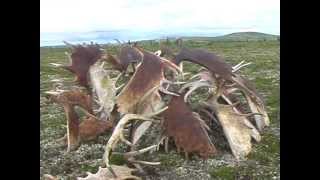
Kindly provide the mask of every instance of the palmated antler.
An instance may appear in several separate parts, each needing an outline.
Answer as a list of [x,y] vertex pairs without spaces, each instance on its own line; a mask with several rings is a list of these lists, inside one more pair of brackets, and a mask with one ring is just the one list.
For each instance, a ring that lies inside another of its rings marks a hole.
[[214,111],[219,122],[223,129],[223,131],[228,141],[233,154],[237,159],[241,159],[245,158],[247,154],[251,151],[251,138],[250,133],[251,135],[250,129],[244,124],[246,116],[240,116],[232,109],[235,108],[231,105],[227,105],[219,103],[218,100],[223,94],[225,86],[224,85],[225,81],[221,78],[217,83],[216,93],[208,99],[208,101],[203,105],[205,105]]
[[183,95],[172,97],[167,110],[163,113],[164,120],[163,125],[165,130],[165,134],[170,137],[173,137],[179,153],[181,148],[185,153],[187,159],[188,157],[188,153],[198,153],[202,158],[206,159],[210,156],[216,154],[216,149],[209,137],[207,133],[207,128],[206,130],[207,125],[200,118],[200,116],[193,113],[190,107],[185,103],[183,97],[185,96]]
[[85,45],[71,45],[70,43],[64,42],[69,46],[71,46],[72,50],[72,51],[71,55],[68,55],[71,64],[66,66],[61,66],[63,67],[76,75],[76,79],[79,83],[79,84],[83,86],[88,87],[88,80],[87,78],[89,69],[91,65],[92,65],[100,59],[102,55],[102,52],[99,45],[95,44]]
[[[79,146],[81,141],[85,141],[90,140],[95,138],[99,135],[112,128],[114,125],[107,121],[101,121],[96,118],[92,113],[93,113],[91,100],[91,96],[84,93],[78,90],[73,90],[69,91],[58,91],[60,92],[51,91],[45,92],[52,96],[52,100],[56,102],[61,104],[64,108],[66,114],[67,122],[67,143],[68,147],[67,150],[68,152],[74,150]],[[85,113],[86,117],[83,122],[80,123],[80,119],[78,115],[75,110],[75,106],[79,106],[84,113]]]
[[176,55],[172,62],[178,65],[180,62],[185,61],[189,61],[193,63],[195,63],[207,68],[208,69],[213,73],[218,75],[227,80],[232,80],[232,69],[231,65],[227,64],[222,58],[210,52],[200,49],[192,49],[182,48],[180,52]]
[[[242,83],[241,86],[236,83],[229,85],[226,84],[226,80],[221,78],[216,78],[213,74],[211,77],[209,72],[201,72],[200,74],[194,77],[200,77],[201,80],[186,84],[182,89],[189,87],[191,87],[184,97],[185,101],[190,93],[200,87],[207,86],[205,87],[215,86],[216,91],[204,104],[208,107],[213,110],[217,118],[223,129],[225,136],[226,136],[232,151],[232,152],[237,159],[244,159],[251,150],[251,136],[257,141],[261,141],[261,137],[259,133],[255,127],[250,122],[247,117],[252,115],[261,116],[260,112],[254,112],[247,114],[242,114],[241,111],[236,108],[237,103],[233,103],[230,99],[229,96],[236,91],[241,89],[242,87],[246,85],[249,87],[246,88],[254,90],[251,86],[248,86],[246,82]],[[237,77],[237,81],[244,80],[238,75],[236,75],[232,78]],[[217,100],[222,99],[227,103],[223,104]],[[239,89],[236,87],[241,87]]]
[[119,112],[124,113],[135,113],[137,107],[136,106],[138,102],[140,102],[141,97],[147,92],[154,87],[159,86],[164,79],[164,75],[163,73],[165,67],[170,67],[179,70],[179,68],[169,61],[159,57],[152,53],[139,49],[143,55],[143,60],[132,77],[127,84],[120,93],[117,98],[117,103],[119,110]]
[[105,70],[103,67],[104,62],[96,62],[95,64],[90,67],[90,72],[89,70],[91,81],[91,82],[93,89],[97,96],[97,98],[96,102],[99,104],[100,108],[99,112],[103,112],[108,119],[115,106],[116,96],[119,87],[115,87],[118,80],[121,76],[123,74],[119,74],[116,78],[112,78],[111,79],[110,74],[112,70]]
[[134,68],[134,65],[132,64],[137,63],[140,62],[142,59],[142,55],[139,53],[140,52],[133,47],[131,46],[126,45],[128,46],[122,46],[118,55],[119,56],[114,56],[110,54],[107,55],[106,61],[111,63],[114,69],[115,69],[121,72],[125,72],[131,63]]
[[[255,121],[260,132],[265,126],[269,126],[270,122],[269,118],[266,111],[264,104],[263,99],[260,94],[256,91],[255,87],[246,79],[235,72],[242,68],[251,64],[252,63],[248,63],[244,64],[245,60],[236,65],[232,67],[227,64],[220,58],[211,53],[201,50],[197,49],[193,50],[189,50],[184,48],[175,58],[173,62],[178,63],[186,58],[189,61],[194,62],[208,68],[209,72],[204,71],[193,77],[201,77],[200,81],[205,81],[209,82],[213,84],[216,81],[217,75],[230,82],[234,84],[230,85],[224,84],[230,87],[227,91],[232,91],[241,90],[247,100],[252,113],[263,114],[261,115],[254,115]],[[193,91],[191,91],[186,94],[188,95]]]
[[252,113],[262,114],[260,115],[254,115],[254,117],[257,127],[261,132],[265,126],[269,126],[270,122],[262,96],[259,94],[253,84],[252,84],[245,78],[239,75],[234,75],[236,76],[232,78],[238,83],[234,86],[242,92],[246,99]]

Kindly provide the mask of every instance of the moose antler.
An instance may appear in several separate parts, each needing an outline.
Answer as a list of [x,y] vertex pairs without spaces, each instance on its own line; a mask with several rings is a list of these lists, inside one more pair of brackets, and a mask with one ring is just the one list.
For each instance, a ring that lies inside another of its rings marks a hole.
[[127,144],[127,145],[132,146],[132,143],[125,139],[123,132],[125,126],[128,122],[133,120],[137,120],[154,121],[152,118],[152,117],[157,115],[166,110],[168,108],[166,107],[154,113],[147,115],[141,116],[143,115],[131,114],[127,114],[121,119],[120,120],[114,129],[112,136],[109,139],[107,144],[105,148],[104,161],[105,159],[106,166],[116,178],[117,176],[113,170],[109,162],[109,158],[111,154],[111,152],[119,141],[120,140]]
[[[205,87],[216,86],[216,93],[209,98],[205,104],[208,107],[214,111],[221,125],[226,136],[232,151],[234,155],[237,159],[241,159],[245,158],[247,154],[251,151],[251,136],[257,141],[261,141],[261,137],[259,133],[255,127],[251,123],[246,117],[253,115],[261,116],[261,114],[257,112],[253,112],[248,114],[243,114],[234,106],[239,103],[233,104],[228,97],[234,92],[240,89],[233,87],[238,85],[234,84],[227,86],[225,79],[217,78],[213,75],[210,76],[210,72],[205,72],[203,71],[194,77],[200,77],[200,80],[198,81],[186,84],[182,89],[189,87],[191,87],[184,97],[185,101],[190,93],[200,87],[207,86]],[[222,104],[218,102],[218,98],[222,98],[227,104]],[[238,77],[238,81],[242,80],[238,74],[234,77]],[[243,84],[248,84],[248,82],[244,82],[240,88],[245,85]],[[253,89],[250,85],[247,89]],[[238,68],[242,65],[240,64]]]
[[[79,90],[66,91],[60,90],[46,92],[51,95],[53,100],[63,105],[67,117],[68,133],[67,131],[68,151],[75,149],[82,140],[92,140],[107,130],[112,128],[114,122],[118,121],[105,147],[104,160],[107,168],[100,168],[96,174],[88,173],[87,177],[78,179],[92,180],[119,179],[140,179],[130,173],[134,170],[124,166],[111,165],[109,159],[117,144],[121,141],[130,147],[129,152],[121,153],[127,161],[134,165],[140,170],[140,164],[157,165],[161,162],[151,162],[136,160],[136,156],[158,148],[163,139],[166,138],[165,148],[167,151],[168,137],[173,138],[178,152],[183,151],[188,160],[189,153],[195,153],[204,159],[216,154],[217,151],[207,132],[212,131],[206,123],[218,123],[222,129],[227,139],[233,154],[237,159],[245,159],[251,150],[251,137],[259,142],[261,138],[259,131],[270,124],[262,98],[248,80],[238,74],[240,69],[250,64],[243,61],[232,67],[215,54],[204,50],[182,48],[176,56],[167,46],[161,46],[159,51],[154,53],[143,49],[135,43],[126,45],[119,41],[121,45],[119,53],[115,56],[108,53],[101,58],[103,50],[97,45],[74,45],[66,43],[72,50],[71,55],[67,54],[71,65],[67,66],[51,63],[53,65],[63,67],[75,74],[80,85],[88,87],[88,75],[90,76],[90,80],[93,91],[92,96],[86,95]],[[209,89],[209,96],[203,104],[199,105],[200,109],[211,121],[205,122],[201,116],[192,110],[187,101],[194,91],[204,86]],[[160,141],[141,149],[139,141],[153,123],[162,123],[165,132],[158,137]],[[170,76],[170,72],[181,73],[183,69],[182,64],[183,60],[198,64],[203,67],[198,74],[190,78],[194,82],[178,82],[181,78],[177,76]],[[134,73],[130,79],[117,96],[117,92],[121,86],[116,87],[116,83],[121,76],[126,74],[129,65],[132,65]],[[78,105],[85,114],[84,121],[80,123],[80,119],[74,107]],[[97,111],[92,109],[91,97],[95,98],[100,107]],[[249,121],[248,116],[254,116],[257,128]],[[112,69],[104,69],[104,62],[112,63]],[[115,70],[120,72],[117,77],[111,79],[111,74],[115,74]],[[242,109],[243,105],[248,105],[251,112]],[[246,102],[240,101],[239,96],[245,96]],[[168,106],[164,108],[166,99],[170,97]],[[99,112],[99,120],[93,113]],[[125,134],[129,127],[129,135]],[[163,117],[160,122],[158,115]],[[166,68],[171,71],[165,73]],[[103,122],[104,117],[109,120]]]
[[[91,100],[91,96],[84,93],[78,90],[72,90],[70,91],[57,91],[59,92],[51,91],[46,91],[47,94],[51,95],[53,101],[61,104],[64,108],[66,114],[67,122],[67,146],[68,144],[67,150],[68,152],[74,150],[79,146],[81,141],[84,141],[93,139],[107,130],[111,129],[114,126],[110,122],[97,120],[97,118],[91,113],[93,113]],[[86,115],[87,116],[84,121],[80,123],[79,117],[75,110],[75,106],[79,106]]]
[[62,65],[62,67],[68,70],[76,75],[76,79],[79,83],[81,85],[85,87],[88,87],[88,80],[87,78],[89,69],[91,65],[92,65],[100,59],[102,55],[102,52],[99,45],[95,44],[85,45],[78,45],[76,46],[69,43],[65,42],[67,45],[71,46],[72,50],[72,54],[68,56],[71,63],[70,65]]
[[143,55],[143,60],[132,77],[127,84],[120,93],[117,98],[117,103],[119,112],[124,113],[135,113],[136,106],[142,96],[151,89],[156,86],[161,84],[161,81],[165,79],[163,73],[165,67],[170,67],[179,70],[179,68],[169,61],[164,59],[161,59],[157,56],[152,53],[139,49]]
[[96,62],[95,64],[90,67],[90,72],[89,70],[91,81],[91,83],[93,87],[93,91],[95,91],[97,96],[97,102],[101,108],[100,112],[102,109],[104,113],[107,118],[110,117],[110,114],[114,108],[116,99],[116,94],[119,87],[115,87],[118,80],[121,76],[123,74],[119,74],[116,78],[111,78],[110,76],[111,70],[105,70],[103,67],[103,62]]
[[103,168],[99,167],[99,169],[97,173],[93,174],[89,172],[87,172],[87,177],[83,178],[79,177],[76,179],[81,180],[140,180],[142,179],[138,177],[131,174],[136,170],[134,169],[132,169],[125,166],[121,166],[113,165],[111,166],[115,173],[118,175],[117,178],[114,177],[107,168]]
[[212,73],[217,74],[223,78],[227,80],[232,80],[232,67],[228,64],[221,58],[218,56],[214,54],[201,49],[192,49],[182,48],[180,52],[176,55],[172,62],[178,65],[182,61],[189,61],[200,65],[205,67],[211,71]]
[[239,75],[235,75],[233,78],[237,83],[236,85],[238,89],[242,92],[246,99],[252,113],[258,113],[263,115],[254,115],[254,118],[259,131],[262,131],[265,126],[269,126],[270,122],[264,103],[262,96],[259,94],[253,84],[252,84],[245,78]]
[[211,155],[216,154],[216,148],[212,143],[207,133],[206,129],[207,125],[200,119],[200,116],[194,114],[192,111],[184,101],[183,98],[183,94],[181,95],[172,97],[167,110],[163,113],[164,120],[163,125],[165,130],[165,134],[170,137],[173,137],[179,153],[181,148],[185,153],[186,158],[188,159],[188,153],[198,153],[202,158],[207,159]]
[[137,51],[134,47],[130,46],[122,46],[118,55],[119,56],[114,56],[110,54],[107,55],[106,61],[111,63],[114,69],[115,69],[121,72],[125,72],[130,64],[132,64],[135,72],[135,68],[133,64],[136,63],[140,62],[142,60],[142,56],[139,51]]

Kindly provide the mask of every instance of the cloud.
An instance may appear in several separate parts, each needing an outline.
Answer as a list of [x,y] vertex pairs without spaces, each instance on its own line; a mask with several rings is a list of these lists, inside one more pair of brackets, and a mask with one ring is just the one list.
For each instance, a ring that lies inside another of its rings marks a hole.
[[256,29],[260,31],[266,31],[279,34],[280,28],[280,0],[244,0],[240,1],[236,0],[194,0],[190,1],[180,0],[163,0],[159,1],[141,0],[92,0],[88,1],[80,0],[41,0],[40,9],[40,32],[80,32],[102,30],[111,30],[132,29],[144,31],[153,31],[158,30],[169,31],[174,30],[179,31],[183,31],[202,28],[209,29],[235,29],[239,30],[244,29]]

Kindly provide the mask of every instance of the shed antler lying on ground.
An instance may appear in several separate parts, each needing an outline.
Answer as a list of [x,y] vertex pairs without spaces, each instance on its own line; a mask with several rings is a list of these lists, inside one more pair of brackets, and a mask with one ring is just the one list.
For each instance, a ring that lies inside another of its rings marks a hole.
[[88,173],[87,172],[88,176],[84,178],[76,178],[79,180],[140,180],[142,179],[138,177],[131,174],[131,173],[136,170],[123,166],[112,165],[111,167],[113,170],[117,175],[117,177],[113,177],[115,176],[110,172],[108,168],[103,168],[99,167],[99,169],[97,173],[93,174],[89,172]]
[[[67,143],[68,147],[67,151],[75,150],[79,146],[81,141],[85,141],[94,139],[99,135],[112,128],[113,124],[109,121],[102,121],[98,120],[92,113],[93,113],[91,105],[91,97],[78,90],[73,90],[71,91],[47,91],[46,93],[50,95],[53,100],[54,101],[61,104],[64,108],[66,114],[67,122]],[[80,119],[78,115],[75,110],[75,106],[80,106],[82,111],[86,114],[85,118],[80,124]]]
[[[111,79],[110,75],[112,70],[105,70],[103,67],[103,62],[99,59],[92,59],[92,52],[101,52],[98,45],[92,45],[84,46],[67,44],[73,48],[73,52],[71,55],[72,66],[69,67],[72,69],[79,69],[74,72],[77,77],[86,77],[85,85],[88,89],[89,85],[91,85],[93,89],[92,95],[90,98],[90,104],[89,101],[89,96],[85,96],[84,93],[76,91],[66,92],[61,91],[57,92],[52,91],[46,92],[52,95],[57,95],[58,102],[63,101],[59,99],[73,98],[73,102],[81,101],[86,97],[87,100],[85,109],[90,113],[87,113],[88,118],[79,125],[79,119],[77,115],[73,109],[73,105],[63,104],[65,108],[68,120],[73,126],[68,128],[68,135],[71,139],[75,139],[77,135],[78,128],[82,129],[80,135],[83,135],[86,140],[92,139],[96,137],[100,134],[108,129],[112,129],[115,118],[112,113],[114,111],[116,94],[119,87],[116,87],[116,83],[120,76]],[[92,115],[94,111],[92,107],[91,97],[97,102],[99,109],[95,112],[100,114],[99,119]],[[68,142],[68,145],[72,144],[79,145],[75,142]],[[76,148],[68,148],[68,151]],[[92,80],[90,84],[88,80]],[[99,128],[100,126],[105,128]],[[73,136],[72,133],[76,133]],[[63,67],[65,66],[59,65]]]

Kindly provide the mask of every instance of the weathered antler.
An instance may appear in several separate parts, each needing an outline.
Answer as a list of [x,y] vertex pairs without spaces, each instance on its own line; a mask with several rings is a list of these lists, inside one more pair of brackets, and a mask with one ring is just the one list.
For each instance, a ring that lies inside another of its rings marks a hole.
[[124,113],[135,113],[136,106],[142,96],[152,88],[161,84],[161,82],[164,78],[163,71],[164,73],[164,68],[169,66],[178,70],[180,69],[169,61],[160,58],[152,53],[142,50],[143,57],[143,61],[138,67],[132,78],[131,78],[127,84],[123,89],[118,96],[117,100],[117,104],[119,108],[119,112]]
[[[216,90],[215,94],[210,97],[205,105],[214,111],[221,125],[226,136],[232,151],[234,155],[237,159],[241,159],[245,158],[247,154],[251,151],[251,136],[257,141],[261,141],[261,137],[259,133],[256,129],[247,118],[248,116],[258,114],[254,112],[247,114],[243,114],[236,108],[234,103],[229,100],[228,96],[233,92],[238,89],[234,87],[238,84],[232,84],[231,86],[227,86],[225,80],[220,78],[215,78],[213,74],[210,77],[210,73],[201,72],[201,73],[195,77],[200,77],[200,80],[198,81],[186,84],[182,89],[189,87],[191,87],[185,96],[185,100],[190,93],[200,87],[207,86],[216,86]],[[227,104],[222,104],[218,102],[218,98],[222,98]],[[238,67],[242,66],[240,64]]]
[[91,44],[91,45],[84,46],[80,45],[76,46],[72,45],[72,53],[69,57],[71,64],[67,66],[62,66],[66,69],[67,69],[76,75],[77,80],[79,84],[83,86],[88,87],[88,80],[87,78],[89,69],[91,65],[92,65],[100,59],[102,55],[102,52],[99,45],[95,44],[96,45]]
[[113,174],[115,177],[117,176],[113,170],[109,162],[109,158],[111,154],[111,152],[119,141],[120,140],[126,143],[127,145],[132,146],[132,143],[125,139],[123,132],[125,125],[130,121],[134,120],[138,120],[153,121],[152,117],[157,115],[166,110],[168,108],[166,107],[154,113],[142,116],[143,115],[131,114],[127,114],[121,119],[120,120],[117,125],[114,129],[112,136],[110,137],[106,146],[105,149],[104,159],[107,167]]
[[131,174],[136,170],[134,169],[132,169],[125,166],[123,166],[111,165],[112,168],[117,175],[116,179],[111,172],[107,169],[109,168],[103,168],[99,167],[99,169],[97,173],[93,174],[89,172],[87,172],[88,176],[84,178],[78,177],[77,180],[140,180],[142,179],[138,177]]
[[247,101],[249,106],[252,113],[258,113],[263,115],[255,115],[254,118],[259,131],[262,131],[265,126],[269,126],[270,125],[270,121],[267,113],[266,110],[262,96],[258,93],[255,87],[245,78],[239,75],[234,75],[236,76],[232,78],[237,82],[237,87],[244,95]]
[[121,72],[125,72],[131,63],[134,69],[134,65],[132,64],[140,62],[142,60],[142,56],[140,52],[133,47],[128,45],[126,46],[122,46],[118,55],[119,56],[114,56],[110,54],[107,55],[106,61],[111,63],[114,69],[115,69]]
[[[98,120],[92,113],[93,113],[91,100],[91,96],[84,93],[78,90],[73,90],[69,91],[57,91],[59,92],[51,91],[46,91],[47,94],[51,95],[53,101],[61,104],[64,108],[66,114],[67,122],[67,143],[68,147],[67,150],[68,152],[74,150],[79,146],[81,141],[85,141],[93,139],[107,130],[111,129],[113,126],[112,122]],[[80,123],[79,117],[75,110],[75,106],[79,106],[86,115],[87,116],[84,121]]]
[[106,70],[102,67],[103,63],[98,62],[96,63],[90,67],[90,72],[89,70],[92,85],[93,89],[95,92],[98,98],[97,102],[102,109],[105,114],[106,118],[110,117],[110,113],[111,113],[115,105],[117,89],[116,84],[121,75],[120,73],[116,78],[111,78],[110,76],[111,70]]
[[216,148],[212,143],[207,133],[206,127],[208,127],[204,123],[200,118],[200,116],[194,114],[192,111],[184,101],[183,98],[183,93],[181,96],[173,96],[168,106],[169,108],[165,111],[163,115],[164,119],[163,125],[165,130],[165,134],[170,137],[173,137],[179,153],[181,148],[185,153],[187,159],[188,157],[188,153],[198,153],[202,158],[206,159],[210,156],[216,154]]
[[192,49],[182,48],[178,55],[176,55],[174,59],[171,61],[178,65],[182,61],[189,61],[200,65],[205,67],[211,71],[213,73],[217,74],[223,78],[227,80],[232,80],[232,69],[231,65],[227,64],[223,59],[216,55],[210,52],[200,49]]

